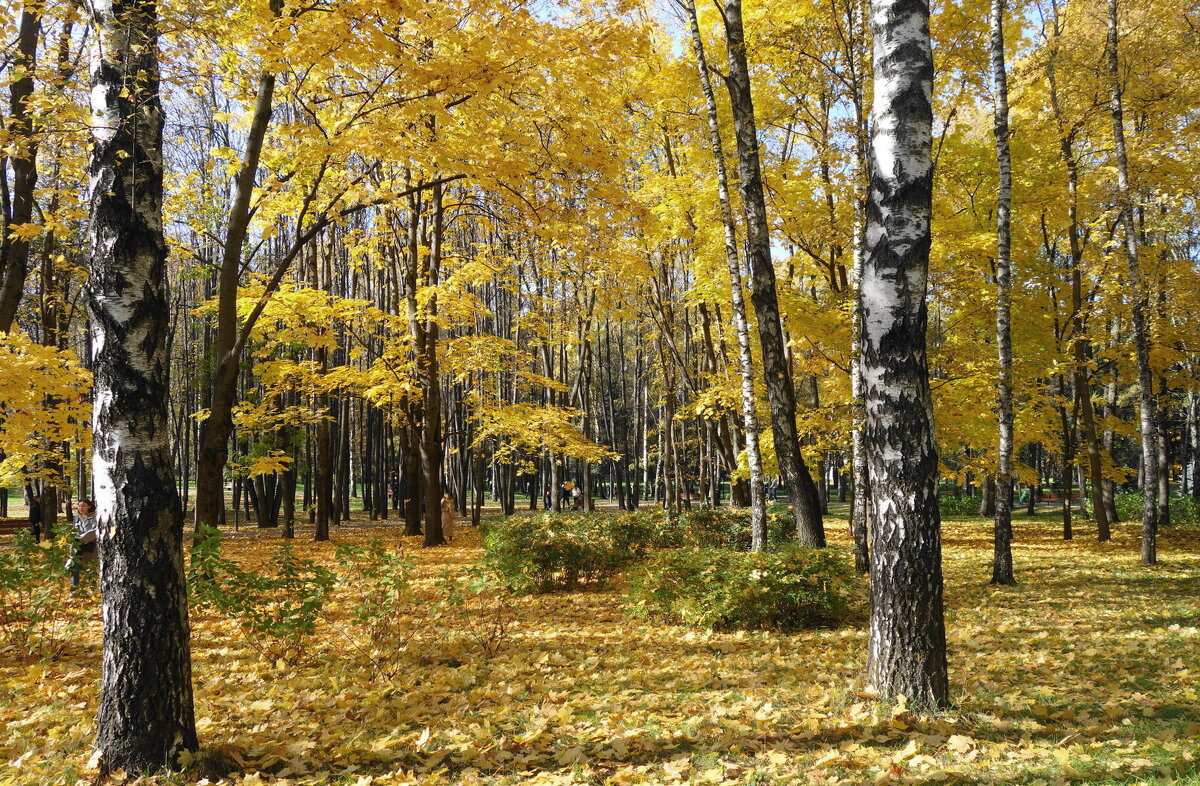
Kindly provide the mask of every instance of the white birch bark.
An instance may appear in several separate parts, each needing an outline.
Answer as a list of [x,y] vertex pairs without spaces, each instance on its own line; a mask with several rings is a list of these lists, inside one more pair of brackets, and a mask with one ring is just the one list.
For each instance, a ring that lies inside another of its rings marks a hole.
[[743,278],[737,245],[736,226],[729,191],[724,149],[719,126],[716,102],[701,38],[694,0],[685,0],[684,5],[689,19],[693,51],[696,57],[699,77],[706,102],[711,147],[716,165],[718,193],[724,231],[726,265],[730,276],[733,319],[737,344],[742,397],[742,416],[746,439],[746,449],[750,475],[752,550],[761,551],[766,546],[766,503],[754,388],[753,365],[747,316],[742,286]]
[[937,467],[925,346],[927,269],[930,245],[932,102],[933,69],[929,32],[929,6],[921,0],[873,0],[870,13],[874,43],[874,86],[871,189],[867,215],[867,250],[861,282],[863,387],[866,413],[864,444],[869,463],[872,500],[871,611],[867,683],[886,700],[905,695],[915,705],[934,709],[949,703],[942,592],[940,522],[937,500]]
[[995,488],[993,584],[1008,585],[1015,584],[1011,546],[1012,534],[1011,509],[1014,426],[1012,379],[1012,351],[1010,313],[1011,291],[1011,215],[1012,183],[1007,76],[1005,60],[1003,20],[1006,0],[992,0],[990,15],[990,55],[993,84],[994,133],[999,174],[997,221],[996,281],[997,285],[996,332],[998,363],[997,393],[998,441],[998,455]]
[[1110,82],[1110,108],[1112,120],[1119,203],[1130,289],[1133,300],[1131,308],[1139,389],[1139,409],[1141,432],[1141,449],[1144,477],[1142,485],[1144,496],[1141,559],[1147,565],[1157,564],[1157,502],[1159,458],[1156,404],[1150,355],[1149,316],[1149,295],[1140,267],[1137,230],[1129,177],[1129,167],[1124,128],[1121,78],[1119,66],[1118,11],[1117,0],[1107,0],[1107,65]]
[[96,742],[104,769],[134,773],[174,763],[178,752],[197,747],[193,713],[188,614],[182,555],[183,520],[168,441],[169,363],[166,340],[169,316],[165,247],[161,219],[163,180],[161,145],[163,114],[158,94],[157,9],[153,0],[96,0],[91,4],[93,33],[91,67],[92,120],[90,262],[87,294],[91,320],[95,383],[93,465],[99,540],[104,638]]

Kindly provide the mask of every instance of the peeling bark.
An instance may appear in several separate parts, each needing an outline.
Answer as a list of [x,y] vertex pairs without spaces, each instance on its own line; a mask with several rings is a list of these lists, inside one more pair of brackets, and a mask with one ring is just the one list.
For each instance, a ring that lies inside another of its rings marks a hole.
[[723,9],[729,60],[729,75],[726,81],[731,99],[739,164],[741,194],[745,213],[752,302],[757,320],[763,360],[763,376],[767,390],[777,460],[794,509],[799,544],[811,547],[825,547],[825,537],[817,489],[801,453],[796,418],[795,390],[780,321],[775,276],[770,250],[770,238],[759,156],[757,133],[746,52],[740,0],[725,0]]
[[[726,266],[730,277],[733,320],[738,349],[739,370],[741,378],[742,415],[750,477],[752,550],[762,551],[766,544],[766,507],[763,469],[759,444],[759,433],[753,377],[753,365],[746,308],[742,288],[743,277],[737,245],[736,224],[731,202],[725,163],[724,145],[721,137],[716,102],[700,32],[694,0],[687,0],[686,5],[690,26],[692,45],[706,102],[710,141],[717,172],[718,193],[724,229]],[[736,467],[731,465],[731,477]]]
[[997,383],[998,458],[994,489],[990,483],[984,492],[992,491],[994,495],[994,556],[991,583],[1003,585],[1015,584],[1011,546],[1012,536],[1012,499],[1014,435],[1014,420],[1012,378],[1011,299],[1011,214],[1012,184],[1007,77],[1004,48],[1004,24],[1005,0],[992,0],[990,16],[990,49],[994,99],[994,132],[999,175],[996,274],[997,289],[996,334],[999,373]]
[[874,0],[871,4],[875,83],[873,115],[871,190],[867,214],[867,247],[860,290],[863,319],[862,368],[866,413],[864,445],[869,461],[872,508],[871,612],[867,683],[887,700],[904,694],[913,705],[931,709],[947,706],[949,698],[943,612],[940,525],[937,497],[937,455],[934,441],[925,339],[927,320],[926,299],[932,193],[932,66],[928,5],[920,0]]
[[1121,221],[1124,232],[1124,246],[1132,300],[1131,308],[1139,391],[1139,408],[1141,432],[1141,452],[1144,476],[1143,488],[1144,496],[1141,558],[1144,565],[1157,564],[1157,534],[1158,512],[1157,500],[1159,465],[1158,432],[1155,391],[1150,357],[1149,294],[1141,272],[1135,214],[1129,180],[1129,167],[1124,130],[1121,80],[1118,51],[1118,13],[1117,0],[1107,0],[1107,65],[1110,84],[1110,108],[1112,120]]
[[94,39],[91,68],[93,145],[91,157],[91,256],[87,294],[91,314],[95,391],[93,464],[99,531],[104,643],[96,741],[105,771],[121,769],[134,773],[172,763],[180,751],[197,748],[192,699],[188,612],[182,560],[183,514],[174,478],[168,437],[169,366],[166,340],[169,318],[165,247],[161,218],[163,187],[161,140],[164,117],[158,94],[157,11],[154,1],[97,0],[92,6]]

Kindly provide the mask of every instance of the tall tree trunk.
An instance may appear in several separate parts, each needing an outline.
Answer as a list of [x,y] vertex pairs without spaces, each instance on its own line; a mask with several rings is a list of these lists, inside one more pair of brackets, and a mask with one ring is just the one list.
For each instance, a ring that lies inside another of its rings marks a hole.
[[13,74],[18,67],[22,72],[10,84],[10,116],[7,129],[12,152],[0,160],[0,167],[13,169],[13,183],[11,195],[5,192],[3,214],[0,218],[0,332],[7,332],[15,319],[24,289],[30,250],[28,235],[13,232],[14,228],[32,222],[37,178],[37,137],[34,131],[33,116],[28,105],[33,93],[41,26],[41,9],[44,3],[27,0],[22,5],[18,26],[16,46],[9,73]]
[[[439,338],[436,297],[430,297],[425,320],[424,341],[419,366],[424,397],[424,410],[420,446],[423,497],[425,502],[424,521],[424,545],[428,547],[446,544],[441,525],[442,475],[443,450],[442,445],[440,376],[437,349]],[[443,227],[442,187],[438,184],[433,190],[431,206],[432,210],[431,245],[427,258],[425,285],[432,287],[438,285]]]
[[1014,421],[1012,379],[1012,348],[1010,314],[1011,298],[1011,204],[1012,180],[1009,132],[1008,90],[1004,46],[1004,26],[1005,0],[992,0],[990,18],[990,55],[993,83],[994,132],[999,173],[996,274],[997,289],[996,332],[998,367],[997,389],[998,457],[994,491],[994,556],[991,583],[1003,585],[1015,584],[1011,546],[1012,536],[1011,508],[1013,475]]
[[[1121,522],[1115,504],[1116,482],[1110,479],[1105,479],[1103,483],[1103,500],[1109,523],[1114,524]],[[1114,371],[1113,379],[1105,384],[1105,394],[1104,415],[1106,419],[1115,411],[1117,399],[1117,379]],[[1108,456],[1112,456],[1115,434],[1111,427],[1106,427],[1103,434],[1103,447]]]
[[[1068,125],[1061,108],[1058,91],[1056,57],[1048,58],[1046,67],[1052,105],[1059,131],[1059,156],[1067,169],[1068,205],[1068,236],[1070,247],[1072,330],[1072,349],[1075,363],[1073,374],[1075,390],[1088,457],[1089,472],[1093,478],[1093,497],[1099,541],[1107,541],[1111,535],[1107,508],[1102,504],[1103,488],[1101,459],[1087,371],[1087,364],[1091,353],[1085,330],[1086,317],[1083,306],[1082,282],[1083,242],[1078,212],[1079,165],[1075,151],[1076,126]],[[1062,24],[1056,2],[1052,6],[1055,44],[1053,51],[1057,55],[1057,41],[1062,32]]]
[[[316,426],[315,464],[314,469],[315,493],[315,529],[314,540],[327,541],[330,537],[333,479],[333,453],[332,446],[330,393],[323,389],[315,397],[315,408],[319,416]],[[323,277],[326,287],[330,284],[329,268],[325,269],[326,276],[321,275],[322,261],[319,249],[314,249],[311,286],[315,289],[320,289]],[[322,345],[315,351],[315,360],[319,368],[319,373],[323,376],[329,372],[329,349]]]
[[1144,565],[1157,564],[1157,549],[1158,433],[1155,395],[1150,353],[1149,293],[1142,276],[1139,258],[1139,243],[1135,223],[1135,214],[1129,179],[1129,167],[1124,128],[1121,76],[1119,66],[1117,0],[1107,0],[1107,61],[1119,202],[1124,233],[1124,244],[1132,301],[1131,307],[1139,391],[1139,406],[1141,433],[1141,451],[1144,475],[1144,496],[1141,558]]
[[401,426],[401,433],[407,436],[403,448],[403,504],[405,520],[405,536],[423,535],[421,511],[423,496],[422,468],[420,451],[421,425]]
[[1157,528],[1170,525],[1170,472],[1171,464],[1169,452],[1170,444],[1168,397],[1170,392],[1165,376],[1159,375],[1159,381],[1161,397],[1157,404],[1158,416],[1158,471]]
[[861,285],[863,324],[863,372],[866,407],[865,449],[869,458],[873,517],[870,636],[868,650],[868,683],[886,700],[904,694],[916,707],[943,708],[949,703],[937,480],[938,463],[933,433],[925,342],[927,273],[931,240],[932,164],[931,157],[933,68],[929,32],[929,6],[921,0],[871,0],[874,47],[875,100],[873,110],[871,197],[868,207],[867,250]]
[[162,136],[164,117],[159,97],[156,4],[151,0],[97,0],[91,5],[93,38],[91,66],[92,134],[90,235],[92,249],[87,294],[92,326],[95,388],[93,463],[101,564],[103,648],[96,742],[104,770],[136,773],[174,763],[179,752],[197,748],[192,695],[188,612],[182,553],[183,519],[168,443],[169,360],[165,341],[170,316],[162,222],[163,175]]
[[1073,476],[1072,471],[1077,451],[1076,442],[1075,413],[1067,408],[1068,392],[1065,377],[1059,376],[1060,397],[1063,403],[1058,406],[1063,440],[1062,465],[1059,478],[1062,491],[1061,509],[1062,515],[1063,540],[1073,540],[1072,504],[1071,495],[1073,485]]
[[[765,549],[767,528],[764,477],[759,441],[753,362],[747,316],[743,293],[743,274],[737,246],[736,223],[730,197],[723,141],[721,137],[716,101],[701,37],[694,0],[686,0],[693,50],[706,103],[711,147],[716,166],[718,193],[724,230],[726,267],[729,274],[735,337],[737,342],[742,401],[742,415],[750,477],[751,529],[753,551]],[[730,466],[731,482],[737,466]]]
[[[241,357],[237,305],[237,292],[241,273],[243,247],[248,233],[251,214],[251,203],[260,156],[272,113],[275,75],[265,69],[259,79],[258,91],[242,161],[234,181],[234,198],[229,212],[218,277],[217,328],[213,344],[214,366],[208,416],[201,424],[198,443],[195,521],[197,528],[203,524],[215,526],[222,516],[224,504],[223,478],[228,456],[228,443],[233,430],[232,411],[236,401],[236,386]],[[283,0],[270,0],[271,11],[276,17],[282,13]]]
[[751,299],[758,322],[758,330],[763,360],[763,371],[772,417],[772,428],[777,458],[794,511],[799,544],[810,547],[824,547],[825,537],[817,489],[802,456],[796,425],[796,402],[791,370],[787,361],[779,313],[775,278],[770,249],[771,242],[760,165],[756,123],[743,27],[741,0],[724,0],[724,20],[729,61],[729,74],[726,80],[733,112],[740,176],[740,188],[746,221],[751,287]]
[[1193,390],[1189,390],[1187,396],[1186,428],[1188,436],[1189,450],[1185,458],[1185,474],[1189,479],[1190,485],[1189,490],[1191,498],[1200,499],[1200,394]]

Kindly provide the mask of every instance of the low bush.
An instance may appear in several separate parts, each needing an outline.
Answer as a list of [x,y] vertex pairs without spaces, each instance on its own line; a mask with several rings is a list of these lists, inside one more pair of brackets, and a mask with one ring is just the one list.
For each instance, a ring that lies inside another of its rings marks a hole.
[[[722,548],[748,552],[751,546],[751,515],[748,509],[715,508],[701,508],[683,512],[680,516],[671,517],[659,531],[660,535],[650,544],[656,548]],[[767,550],[776,550],[795,539],[795,525],[793,516],[784,509],[767,512]]]
[[838,548],[811,549],[789,546],[774,552],[738,552],[720,549],[683,549],[657,552],[631,574],[629,590],[633,614],[661,616],[687,626],[721,630],[794,630],[835,624],[851,614],[851,596],[858,577],[847,554]]
[[[516,515],[487,526],[484,532],[485,562],[520,592],[549,592],[601,585],[624,566],[641,558],[651,549],[708,548],[748,551],[751,545],[749,510],[698,508],[676,516],[657,508],[621,513],[545,513],[534,515]],[[795,540],[794,519],[786,510],[768,513],[767,550],[782,549]]]
[[246,570],[221,554],[219,534],[211,529],[204,529],[199,541],[193,545],[188,571],[189,594],[196,607],[210,609],[235,619],[251,644],[268,660],[296,661],[303,655],[307,639],[314,631],[324,605],[336,582],[336,575],[317,563],[297,556],[292,543],[286,542],[280,545],[271,564],[256,570]]
[[647,527],[636,517],[605,514],[547,514],[511,516],[489,527],[484,533],[485,563],[505,579],[514,590],[521,592],[549,592],[601,585],[625,565],[641,556],[647,545]]
[[494,657],[500,652],[517,620],[517,607],[514,601],[515,590],[508,582],[486,566],[474,564],[462,577],[443,570],[437,585],[439,594],[438,611],[444,617],[449,617],[455,623],[448,627],[464,631],[466,639],[487,657]]
[[[1200,521],[1200,501],[1190,496],[1177,496],[1170,498],[1169,505],[1171,523],[1195,523]],[[1141,491],[1119,492],[1113,496],[1118,515],[1122,521],[1139,522],[1142,518],[1143,495]]]
[[941,516],[978,516],[982,500],[978,497],[968,496],[955,496],[947,494],[941,494],[938,499],[939,509]]
[[[69,571],[67,564],[74,547],[67,536],[35,542],[31,533],[23,531],[16,533],[12,550],[0,552],[0,643],[18,648],[28,655],[49,658],[60,656],[77,630],[87,624],[88,619],[76,613],[83,598],[96,592],[96,561],[83,562],[80,587],[71,588],[67,582]],[[88,605],[94,605],[94,600],[88,600]]]
[[410,577],[414,564],[401,553],[386,546],[377,538],[363,546],[347,543],[338,544],[335,555],[341,571],[340,580],[351,584],[361,591],[360,597],[348,609],[351,620],[366,630],[371,639],[385,638],[394,627],[397,618],[407,613],[413,601],[410,589]]

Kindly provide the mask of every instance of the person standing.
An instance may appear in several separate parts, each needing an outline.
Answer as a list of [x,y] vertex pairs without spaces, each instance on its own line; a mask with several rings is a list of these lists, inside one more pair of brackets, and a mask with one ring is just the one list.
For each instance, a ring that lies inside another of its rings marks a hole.
[[441,512],[442,532],[444,539],[448,542],[453,540],[457,512],[453,499],[449,493],[445,493],[441,502]]
[[75,548],[70,563],[71,583],[72,587],[78,587],[83,563],[97,560],[96,543],[98,534],[94,503],[89,499],[80,499],[77,504],[77,514],[73,521],[73,529],[75,540]]
[[29,522],[34,541],[40,543],[42,537],[45,518],[44,513],[41,496],[37,494],[32,496],[29,505]]

